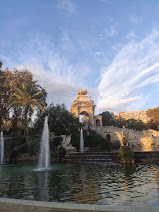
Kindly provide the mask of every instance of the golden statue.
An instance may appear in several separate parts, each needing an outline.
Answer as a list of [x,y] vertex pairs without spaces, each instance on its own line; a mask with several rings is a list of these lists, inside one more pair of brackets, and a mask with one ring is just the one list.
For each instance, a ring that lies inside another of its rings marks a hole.
[[82,92],[82,89],[79,89],[77,92],[78,95],[86,95],[88,93],[86,89],[85,88]]

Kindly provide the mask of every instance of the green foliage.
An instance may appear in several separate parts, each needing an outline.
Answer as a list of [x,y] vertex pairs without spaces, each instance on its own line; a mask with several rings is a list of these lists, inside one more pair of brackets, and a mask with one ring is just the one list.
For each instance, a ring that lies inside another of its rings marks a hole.
[[141,131],[146,128],[146,125],[140,120],[130,119],[126,120],[121,118],[117,119],[114,118],[114,114],[111,112],[108,111],[101,113],[102,117],[103,126],[108,126],[113,125],[113,126],[122,128],[123,126],[123,125],[127,128],[131,129],[135,129]]
[[110,140],[104,139],[99,145],[99,149],[102,150],[108,150],[108,152],[111,148],[111,144]]
[[50,156],[51,160],[56,161],[60,160],[59,159],[59,155],[57,150],[52,151],[50,152]]
[[50,150],[51,160],[53,161],[57,161],[61,162],[61,160],[65,158],[66,150],[61,146],[62,138],[63,137],[54,137],[53,141],[50,142]]
[[24,112],[24,136],[26,137],[28,133],[26,132],[28,132],[27,127],[28,129],[28,114],[34,111],[35,108],[37,108],[41,110],[42,111],[44,111],[45,104],[42,100],[42,90],[39,90],[39,86],[34,82],[30,82],[32,83],[22,83],[21,87],[17,88],[15,88],[15,92],[14,92],[10,101],[10,105],[11,104],[13,108],[17,106],[19,106],[23,108]]
[[31,142],[28,150],[30,155],[34,155],[39,153],[40,149],[40,138],[39,140]]
[[152,109],[150,109],[146,112],[148,117],[149,117],[150,120],[149,121],[146,125],[146,128],[149,129],[159,130],[159,107]]
[[[1,70],[0,68],[0,126],[1,124],[1,120],[4,119],[6,120],[9,116],[10,109],[11,107],[9,103],[10,99],[11,99],[14,92],[17,87],[21,86],[22,82],[32,82],[32,74],[28,71],[16,71],[18,70],[10,71],[7,67],[6,70]],[[13,108],[12,113],[14,117],[14,122],[13,126],[15,126],[15,122],[19,119],[16,118],[20,118],[22,111],[21,109],[19,112],[19,110],[14,113],[14,109]],[[16,113],[16,117],[15,119],[15,115]]]
[[0,71],[1,69],[1,68],[3,64],[1,60],[0,61]]
[[117,140],[118,141],[116,141],[111,142],[111,145],[112,149],[119,149],[121,145],[120,143],[121,142]]
[[111,148],[111,144],[110,141],[105,139],[101,136],[97,134],[93,134],[95,135],[85,136],[84,139],[84,143],[85,147],[95,148],[96,149],[103,150],[107,150]]
[[[84,130],[84,146],[90,148],[90,149],[101,150],[110,150],[111,146],[111,143],[109,139],[105,139],[101,136],[97,134],[94,132],[93,131],[91,135],[86,135],[86,133]],[[78,133],[72,136],[71,143],[78,151],[80,148],[80,130]]]
[[121,127],[119,128],[123,127],[123,124],[126,128],[131,129],[137,130],[141,131],[146,128],[146,126],[141,120],[129,119],[127,120],[123,119],[119,118],[121,119],[114,120],[114,124],[113,125],[117,127]]
[[102,113],[99,115],[102,115],[102,122],[103,126],[109,126],[114,124],[113,114],[114,115],[111,111],[111,113],[108,111]]
[[[7,67],[5,70],[2,70],[2,63],[0,60],[0,129],[2,126],[2,122],[5,121],[7,122],[10,121],[12,126],[11,130],[12,134],[14,132],[15,134],[24,132],[23,128],[25,127],[23,126],[24,120],[24,113],[25,113],[24,109],[22,105],[24,102],[22,99],[21,104],[17,104],[18,102],[15,103],[14,106],[10,104],[11,102],[11,98],[13,101],[13,94],[15,94],[18,89],[21,89],[22,85],[26,84],[28,88],[27,90],[29,94],[29,90],[33,87],[30,85],[35,85],[34,90],[36,92],[40,91],[42,93],[37,96],[36,95],[36,99],[40,99],[41,101],[45,102],[46,100],[47,93],[45,89],[41,88],[42,87],[36,83],[38,82],[34,81],[33,82],[33,77],[32,73],[26,70],[21,71],[15,70],[17,69],[11,70],[10,71]],[[32,110],[28,109],[28,120],[29,120],[32,114]],[[37,102],[36,101],[36,105],[33,106],[37,106]],[[4,131],[6,132],[5,128]]]
[[[23,144],[25,144],[25,138],[20,136],[15,136],[17,137],[13,137],[12,139],[5,140],[5,153],[7,158],[10,159],[11,159],[12,155],[14,149],[22,145]],[[26,146],[23,150],[23,152],[27,151]]]
[[75,134],[77,134],[79,129],[82,125],[79,123],[79,119],[76,118],[67,110],[65,105],[63,104],[54,106],[54,104],[50,104],[43,114],[39,113],[38,112],[37,117],[32,128],[32,132],[35,133],[41,133],[42,129],[43,129],[43,125],[45,117],[46,116],[48,116],[48,120],[50,132],[51,131],[52,133],[53,131],[56,136],[63,135],[68,135],[72,134],[72,136]]
[[72,147],[73,145],[78,151],[80,148],[80,132],[78,131],[77,133],[72,135],[71,140]]
[[127,137],[124,136],[122,139],[123,144],[126,145],[127,143]]
[[140,120],[130,119],[126,120],[125,121],[125,125],[124,123],[125,127],[126,127],[130,129],[133,129],[141,131],[144,129],[145,129],[146,125]]
[[131,151],[130,147],[126,146],[122,146],[124,147],[121,147],[119,151],[119,155],[118,155],[120,160],[125,161],[130,161],[134,159],[134,154],[132,150]]

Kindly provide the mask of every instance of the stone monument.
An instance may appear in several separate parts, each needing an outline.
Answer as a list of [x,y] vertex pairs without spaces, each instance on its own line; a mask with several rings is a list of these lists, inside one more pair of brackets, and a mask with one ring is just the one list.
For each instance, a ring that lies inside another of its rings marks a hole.
[[[97,118],[98,117],[94,116],[95,106],[94,101],[90,98],[92,97],[88,97],[87,93],[88,93],[86,89],[82,90],[83,89],[79,89],[77,92],[78,96],[76,95],[72,105],[70,111],[73,115],[75,117],[79,118],[79,115],[83,115],[86,117],[84,118],[88,120],[87,124],[88,123],[90,127],[90,128],[95,129],[96,125],[96,122]],[[102,125],[102,120],[101,118],[101,124],[99,125]]]

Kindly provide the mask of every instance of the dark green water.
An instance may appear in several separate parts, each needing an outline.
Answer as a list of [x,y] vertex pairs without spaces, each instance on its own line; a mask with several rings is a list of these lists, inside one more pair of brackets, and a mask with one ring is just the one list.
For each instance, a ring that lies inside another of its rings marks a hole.
[[0,197],[35,200],[82,203],[93,204],[118,205],[131,205],[154,206],[159,206],[159,165],[139,165],[131,167],[122,167],[118,165],[94,164],[52,164],[49,171],[36,171],[37,165],[34,163],[18,163],[16,164],[10,164],[0,166]]

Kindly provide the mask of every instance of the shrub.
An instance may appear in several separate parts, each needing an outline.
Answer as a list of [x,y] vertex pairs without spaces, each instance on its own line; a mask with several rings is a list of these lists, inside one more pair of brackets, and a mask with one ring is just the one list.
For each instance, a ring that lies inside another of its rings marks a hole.
[[132,161],[134,158],[134,154],[132,150],[131,151],[130,147],[126,146],[122,146],[120,149],[119,154],[119,158],[120,160],[128,162],[126,161]]
[[121,141],[116,140],[118,141],[115,141],[111,142],[112,149],[119,149],[121,145],[120,142]]
[[29,154],[32,155],[39,153],[40,147],[40,139],[35,141],[34,141],[30,143]]
[[[99,135],[94,132],[95,131],[91,132],[91,135],[87,135],[85,131],[84,132],[84,146],[90,148],[92,148],[100,150],[106,150],[111,148],[111,143],[109,139],[105,139],[100,135]],[[72,135],[71,143],[73,147],[74,146],[78,151],[80,148],[80,133]]]
[[71,138],[71,142],[72,146],[74,146],[78,151],[80,148],[80,133],[76,134],[73,134]]
[[85,147],[98,148],[96,149],[102,150],[106,150],[111,148],[111,142],[107,139],[105,139],[101,136],[97,134],[93,134],[95,135],[85,136],[84,139]]
[[[20,136],[15,136],[17,137],[13,137],[12,139],[5,140],[5,153],[8,159],[11,159],[12,157],[16,157],[19,152],[15,153],[17,154],[13,156],[14,149],[26,143],[25,140],[25,138]],[[27,150],[25,146],[24,148],[19,151],[25,152],[27,151]]]
[[110,140],[104,139],[104,141],[102,141],[99,145],[99,149],[102,150],[110,150],[111,148],[111,144]]

